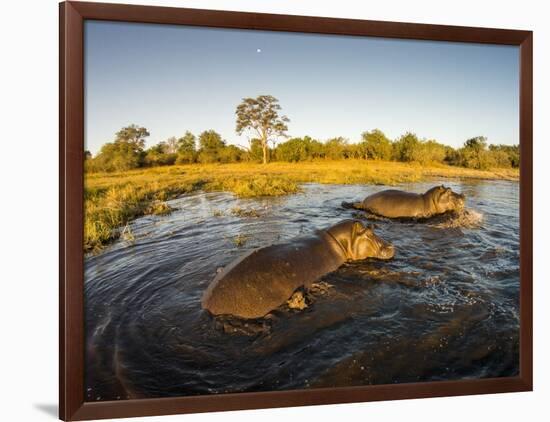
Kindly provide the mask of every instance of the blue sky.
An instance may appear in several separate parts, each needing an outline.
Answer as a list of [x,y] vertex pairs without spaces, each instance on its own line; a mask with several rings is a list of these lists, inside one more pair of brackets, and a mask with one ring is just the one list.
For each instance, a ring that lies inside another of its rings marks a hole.
[[147,142],[148,147],[171,136],[182,136],[187,129],[196,134],[208,129],[217,130],[228,143],[247,145],[248,137],[235,134],[235,109],[243,97],[270,94],[279,99],[284,112],[290,119],[288,135],[293,136],[309,135],[320,140],[342,135],[355,143],[363,131],[378,128],[394,139],[407,131],[457,147],[470,137],[484,135],[493,143],[515,144],[519,142],[519,51],[517,47],[324,35],[91,21],[86,21],[85,28],[85,146],[94,154],[123,126],[133,123],[147,127],[151,134]]

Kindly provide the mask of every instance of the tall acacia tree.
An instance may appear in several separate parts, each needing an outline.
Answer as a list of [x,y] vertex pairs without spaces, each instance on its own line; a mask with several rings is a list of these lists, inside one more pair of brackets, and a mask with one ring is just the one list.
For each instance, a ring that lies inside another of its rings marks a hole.
[[244,98],[241,104],[238,105],[236,111],[237,118],[236,125],[236,132],[240,135],[246,130],[252,130],[256,136],[260,141],[263,152],[263,163],[266,164],[268,160],[268,141],[275,142],[276,137],[286,137],[286,132],[288,129],[286,123],[290,121],[286,116],[278,116],[281,109],[278,99],[270,95],[261,95],[255,98]]

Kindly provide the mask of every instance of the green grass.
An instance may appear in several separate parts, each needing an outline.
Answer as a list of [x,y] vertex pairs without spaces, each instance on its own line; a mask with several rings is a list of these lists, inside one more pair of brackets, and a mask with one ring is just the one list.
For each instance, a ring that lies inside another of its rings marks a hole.
[[239,234],[232,239],[232,240],[236,247],[243,247],[246,243],[248,240],[248,236],[240,234]]
[[169,214],[171,210],[166,201],[183,194],[201,190],[231,192],[239,197],[279,196],[300,192],[300,184],[311,182],[326,184],[376,184],[393,185],[406,182],[415,182],[437,177],[518,180],[520,172],[516,169],[499,169],[484,171],[439,165],[425,166],[404,163],[357,160],[333,161],[322,161],[287,163],[277,162],[266,165],[251,163],[225,164],[183,165],[150,168],[114,173],[90,173],[85,176],[85,209],[84,250],[88,252],[100,250],[104,245],[119,237],[124,227],[135,218],[149,214],[160,215]]
[[223,211],[216,209],[214,211],[213,209],[212,216],[215,217],[222,217],[224,215],[223,212]]
[[231,214],[238,217],[245,218],[257,218],[261,216],[261,214],[258,210],[254,209],[246,209],[238,207],[235,207],[231,209]]

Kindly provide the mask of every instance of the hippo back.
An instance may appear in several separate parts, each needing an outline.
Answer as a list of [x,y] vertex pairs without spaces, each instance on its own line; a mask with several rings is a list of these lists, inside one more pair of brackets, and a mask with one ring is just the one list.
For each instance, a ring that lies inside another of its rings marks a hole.
[[384,217],[393,218],[415,218],[424,217],[426,213],[425,204],[423,195],[391,189],[392,190],[385,190],[369,196],[363,202],[363,209],[367,210],[373,213]]
[[275,245],[255,250],[228,265],[221,273],[217,275],[203,296],[202,306],[214,315],[229,314],[243,318],[257,318],[262,317],[280,305],[291,296],[296,289],[302,286],[308,287],[315,281],[328,272],[336,270],[345,260],[339,246],[333,238],[324,232],[318,232],[316,235],[297,239],[291,243]]

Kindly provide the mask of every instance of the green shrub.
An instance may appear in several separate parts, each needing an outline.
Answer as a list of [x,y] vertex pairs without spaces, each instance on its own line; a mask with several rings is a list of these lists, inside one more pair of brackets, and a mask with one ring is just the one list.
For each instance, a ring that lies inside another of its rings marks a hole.
[[166,153],[164,146],[162,143],[148,149],[145,154],[143,161],[143,166],[152,166],[171,165],[175,163],[177,158],[177,153]]
[[435,163],[441,163],[444,161],[446,154],[445,145],[440,144],[433,140],[426,141],[419,141],[414,147],[412,151],[412,161],[417,162],[422,164]]
[[352,153],[353,148],[350,148],[350,145],[348,144],[348,140],[342,137],[337,137],[329,139],[325,142],[324,147],[325,157],[333,160],[351,158],[353,154]]
[[240,162],[243,158],[245,156],[245,152],[240,148],[234,145],[229,145],[222,148],[218,151],[218,161],[222,163]]
[[406,134],[401,136],[393,145],[393,158],[398,161],[406,162],[410,162],[414,161],[414,153],[417,148],[420,141],[414,133],[408,132]]
[[324,157],[325,155],[323,144],[317,141],[308,136],[303,137],[305,138],[293,138],[285,142],[278,145],[275,150],[275,156],[276,160],[281,161],[293,162],[304,161]]
[[487,158],[486,159],[489,168],[508,168],[513,167],[509,155],[505,151],[496,149],[498,150],[492,150],[486,151]]
[[88,169],[91,171],[100,171],[104,172],[123,171],[137,168],[141,166],[143,162],[143,152],[136,149],[134,144],[127,142],[114,142],[112,143],[107,143],[103,145],[98,155],[94,158],[87,160],[88,164]]
[[362,142],[359,144],[360,158],[379,160],[390,160],[392,156],[392,146],[391,141],[387,138],[383,132],[378,129],[375,129],[371,131],[362,133]]
[[193,163],[197,161],[196,143],[196,138],[191,132],[187,131],[186,132],[183,137],[179,138],[176,142],[177,151],[176,164],[186,164]]
[[198,156],[198,161],[201,163],[212,163],[220,161],[220,152],[225,146],[225,142],[218,133],[213,130],[208,130],[202,132],[199,136],[199,140],[200,148]]
[[178,152],[176,158],[176,164],[188,164],[193,163],[197,161],[197,152],[185,151],[183,152]]
[[520,164],[520,156],[519,145],[490,145],[489,149],[492,153],[496,154],[498,153],[499,158],[496,160],[502,163],[505,168],[509,166],[505,165],[504,154],[506,155],[509,165],[514,168],[518,168]]

